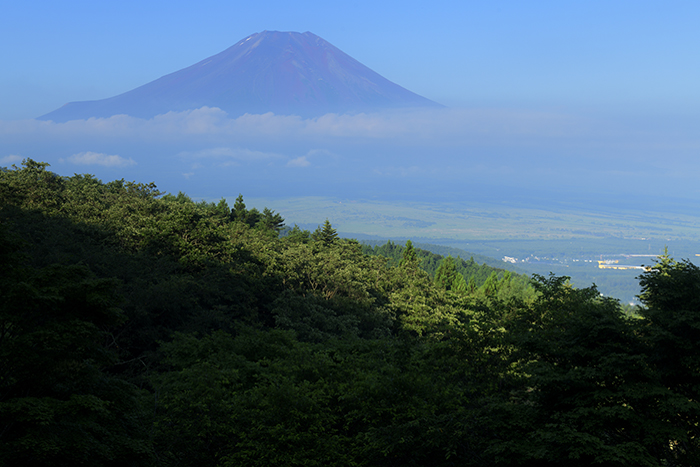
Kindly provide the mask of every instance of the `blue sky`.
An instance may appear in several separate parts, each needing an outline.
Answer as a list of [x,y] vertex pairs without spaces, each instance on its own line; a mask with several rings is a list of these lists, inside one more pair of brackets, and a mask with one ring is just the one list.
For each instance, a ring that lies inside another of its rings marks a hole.
[[[165,190],[212,198],[240,192],[252,197],[317,194],[368,197],[430,194],[442,199],[465,199],[490,190],[517,193],[547,189],[550,197],[595,195],[607,199],[662,195],[700,202],[700,1],[433,1],[358,1],[348,2],[294,1],[239,2],[121,1],[28,1],[3,4],[0,24],[0,167],[18,163],[25,157],[46,161],[60,174],[91,172],[104,179],[154,180]],[[450,107],[441,111],[407,114],[332,116],[310,121],[281,116],[229,118],[214,108],[145,121],[128,117],[57,124],[32,120],[68,102],[108,98],[178,70],[224,50],[250,34],[264,30],[311,31],[397,84]]]
[[0,20],[0,64],[0,120],[35,118],[70,101],[106,98],[131,89],[221,51],[250,34],[264,30],[312,31],[384,76],[413,91],[450,106],[481,106],[595,109],[613,113],[642,112],[692,113],[700,106],[700,3],[689,1],[534,1],[435,1],[429,7],[426,1],[365,1],[343,2],[309,1],[221,2],[141,1],[101,2],[68,0],[61,2],[31,0],[5,3]]

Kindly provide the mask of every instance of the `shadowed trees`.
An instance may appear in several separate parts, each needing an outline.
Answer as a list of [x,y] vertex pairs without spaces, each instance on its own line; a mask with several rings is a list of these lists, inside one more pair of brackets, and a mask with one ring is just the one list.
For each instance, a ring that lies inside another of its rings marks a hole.
[[[88,175],[61,177],[48,172],[46,165],[26,160],[24,167],[0,172],[0,465],[382,465],[480,466],[531,465],[689,466],[698,464],[700,301],[700,270],[688,261],[677,262],[665,255],[640,277],[644,307],[634,319],[623,314],[617,301],[602,298],[594,287],[575,290],[565,278],[535,276],[527,289],[520,285],[525,278],[453,258],[425,256],[411,244],[382,246],[388,257],[366,255],[359,242],[340,238],[328,220],[312,234],[295,226],[278,237],[283,220],[271,210],[249,210],[240,196],[232,210],[226,203],[193,202],[186,194],[162,195],[154,185],[120,181],[104,183]],[[425,258],[433,265],[434,278],[425,269]],[[473,268],[467,283],[460,268]]]

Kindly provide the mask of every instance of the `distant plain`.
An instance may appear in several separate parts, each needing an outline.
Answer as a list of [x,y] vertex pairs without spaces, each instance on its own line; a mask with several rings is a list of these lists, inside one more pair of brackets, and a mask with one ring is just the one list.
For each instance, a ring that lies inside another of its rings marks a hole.
[[[251,206],[266,206],[281,213],[288,224],[312,230],[327,218],[343,236],[365,240],[391,239],[400,243],[406,239],[461,249],[466,260],[471,252],[499,260],[501,267],[527,273],[569,275],[576,287],[586,287],[595,283],[603,294],[631,303],[639,292],[636,278],[642,270],[599,269],[599,260],[619,261],[613,264],[634,266],[653,265],[655,255],[662,254],[665,247],[676,260],[689,259],[695,262],[700,251],[700,217],[686,213],[655,211],[631,208],[612,211],[593,206],[586,210],[574,205],[569,207],[557,206],[544,207],[482,202],[442,203],[383,201],[321,197],[300,197],[296,198],[250,198],[245,201]],[[227,196],[230,204],[236,196]],[[515,262],[502,261],[507,256]]]

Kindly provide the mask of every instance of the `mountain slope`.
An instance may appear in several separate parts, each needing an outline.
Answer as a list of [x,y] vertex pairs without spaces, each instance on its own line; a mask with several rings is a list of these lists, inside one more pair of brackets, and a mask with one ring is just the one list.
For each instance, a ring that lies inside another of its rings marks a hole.
[[440,106],[434,102],[407,90],[381,76],[321,38],[311,33],[265,31],[250,36],[218,54],[185,68],[115,97],[94,101],[72,102],[38,118],[42,120],[64,121],[125,114],[142,118],[149,118],[171,111],[182,111],[206,106],[222,108],[233,117],[249,113],[257,114],[269,112],[314,117],[329,113],[348,113],[372,111],[393,108]]

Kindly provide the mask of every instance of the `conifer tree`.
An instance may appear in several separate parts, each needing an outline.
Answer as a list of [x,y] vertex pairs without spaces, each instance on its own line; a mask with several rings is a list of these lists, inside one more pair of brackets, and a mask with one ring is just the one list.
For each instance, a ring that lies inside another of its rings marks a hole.
[[415,249],[412,244],[411,240],[407,240],[405,248],[403,252],[402,257],[399,264],[400,267],[406,270],[416,270],[419,265],[419,261]]
[[[449,291],[454,291],[455,286],[459,286],[459,277],[464,283],[464,278],[458,273],[454,259],[450,255],[442,260],[435,274],[435,278],[434,280],[437,285],[442,288]],[[461,289],[466,289],[466,283]]]
[[494,270],[484,283],[481,288],[481,290],[485,296],[489,296],[494,295],[497,293],[499,286],[499,282],[497,274]]
[[275,232],[279,233],[284,227],[284,220],[279,213],[276,213],[267,207],[263,209],[262,218],[262,224],[267,228]]
[[241,222],[245,222],[247,211],[243,198],[241,194],[235,200],[234,206],[231,211],[232,218]]
[[457,273],[453,281],[451,288],[452,291],[461,294],[466,294],[468,290],[468,285],[463,275],[459,273]]
[[328,219],[326,219],[322,228],[319,226],[313,234],[312,236],[314,240],[318,241],[327,246],[329,246],[338,238],[337,232],[332,226]]

